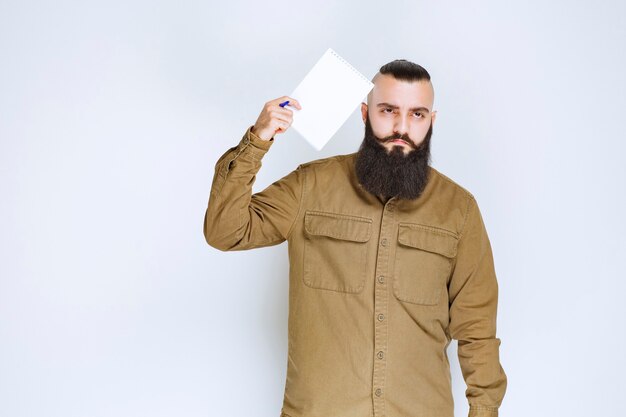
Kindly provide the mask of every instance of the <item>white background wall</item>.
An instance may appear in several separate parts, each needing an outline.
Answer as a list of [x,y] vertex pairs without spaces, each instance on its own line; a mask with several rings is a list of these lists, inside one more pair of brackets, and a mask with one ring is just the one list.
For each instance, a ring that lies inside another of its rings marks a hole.
[[[541,1],[372,2],[134,1],[0,1],[0,416],[279,416],[287,362],[287,244],[252,251],[224,253],[205,245],[201,225],[217,158],[238,141],[268,100],[290,93],[326,49],[332,47],[370,79],[385,62],[404,57],[425,66],[433,77],[438,115],[433,134],[433,165],[473,192],[479,202],[492,242],[500,286],[498,325],[502,363],[510,382],[501,410],[501,416],[619,416],[625,386],[624,222],[624,111],[626,107],[625,2]],[[308,160],[355,151],[363,138],[363,125],[356,111],[322,152],[315,152],[294,130],[278,136],[254,184],[255,193]],[[454,344],[450,349],[457,416],[467,415],[467,404]]]

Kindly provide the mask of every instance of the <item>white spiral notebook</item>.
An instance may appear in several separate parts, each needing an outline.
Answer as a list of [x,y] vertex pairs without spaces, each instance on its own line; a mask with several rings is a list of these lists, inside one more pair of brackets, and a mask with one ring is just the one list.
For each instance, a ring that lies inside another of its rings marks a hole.
[[330,48],[323,55],[291,94],[301,105],[301,111],[290,105],[289,107],[293,112],[292,127],[297,131],[318,151],[327,143],[365,98],[373,87],[373,83]]

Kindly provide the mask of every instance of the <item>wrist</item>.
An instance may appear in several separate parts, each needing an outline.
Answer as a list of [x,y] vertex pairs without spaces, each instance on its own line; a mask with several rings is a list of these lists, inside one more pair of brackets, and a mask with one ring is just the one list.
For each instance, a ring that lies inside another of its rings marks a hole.
[[254,127],[250,126],[247,131],[246,135],[248,143],[254,148],[264,153],[268,150],[274,142],[274,138],[267,140],[260,138],[257,134],[253,132],[253,128]]
[[259,130],[255,129],[255,126],[252,126],[250,130],[250,132],[256,136],[258,138],[265,141],[271,141],[273,138],[273,136],[269,137],[267,137],[267,133],[266,133],[262,131],[257,131]]

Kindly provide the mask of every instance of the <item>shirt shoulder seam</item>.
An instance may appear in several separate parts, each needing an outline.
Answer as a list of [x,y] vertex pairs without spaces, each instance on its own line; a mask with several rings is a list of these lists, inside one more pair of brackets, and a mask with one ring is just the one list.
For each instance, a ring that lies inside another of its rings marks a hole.
[[301,164],[295,169],[300,171],[302,176],[302,182],[300,194],[298,210],[290,227],[286,235],[286,239],[288,240],[290,239],[295,225],[300,216],[302,209],[305,196],[306,188],[306,168],[305,164]]
[[318,159],[306,162],[300,165],[303,167],[310,167],[308,166],[327,164],[334,162],[343,160],[352,156],[354,154],[338,154],[340,155],[336,155]]
[[432,171],[442,179],[454,187],[460,190],[464,193],[469,197],[471,198],[475,198],[473,194],[467,189],[456,182],[444,174],[440,171],[431,166]]

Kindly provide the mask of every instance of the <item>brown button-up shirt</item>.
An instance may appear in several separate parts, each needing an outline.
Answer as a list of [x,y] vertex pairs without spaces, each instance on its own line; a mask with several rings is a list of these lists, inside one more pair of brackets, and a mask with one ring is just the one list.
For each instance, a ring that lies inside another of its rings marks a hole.
[[498,288],[490,243],[477,203],[472,194],[432,167],[428,182],[421,196],[413,200],[383,199],[368,192],[358,183],[354,167],[356,153],[335,156],[304,163],[260,192],[252,194],[251,189],[263,157],[274,142],[258,138],[248,128],[239,143],[225,152],[217,162],[204,223],[204,236],[210,245],[222,251],[243,250],[288,242],[289,263],[288,365],[281,417],[453,417],[450,367],[446,349],[452,339],[458,340],[458,354],[470,409],[469,416],[496,417],[507,386],[507,379],[499,359],[500,340],[495,336]]

